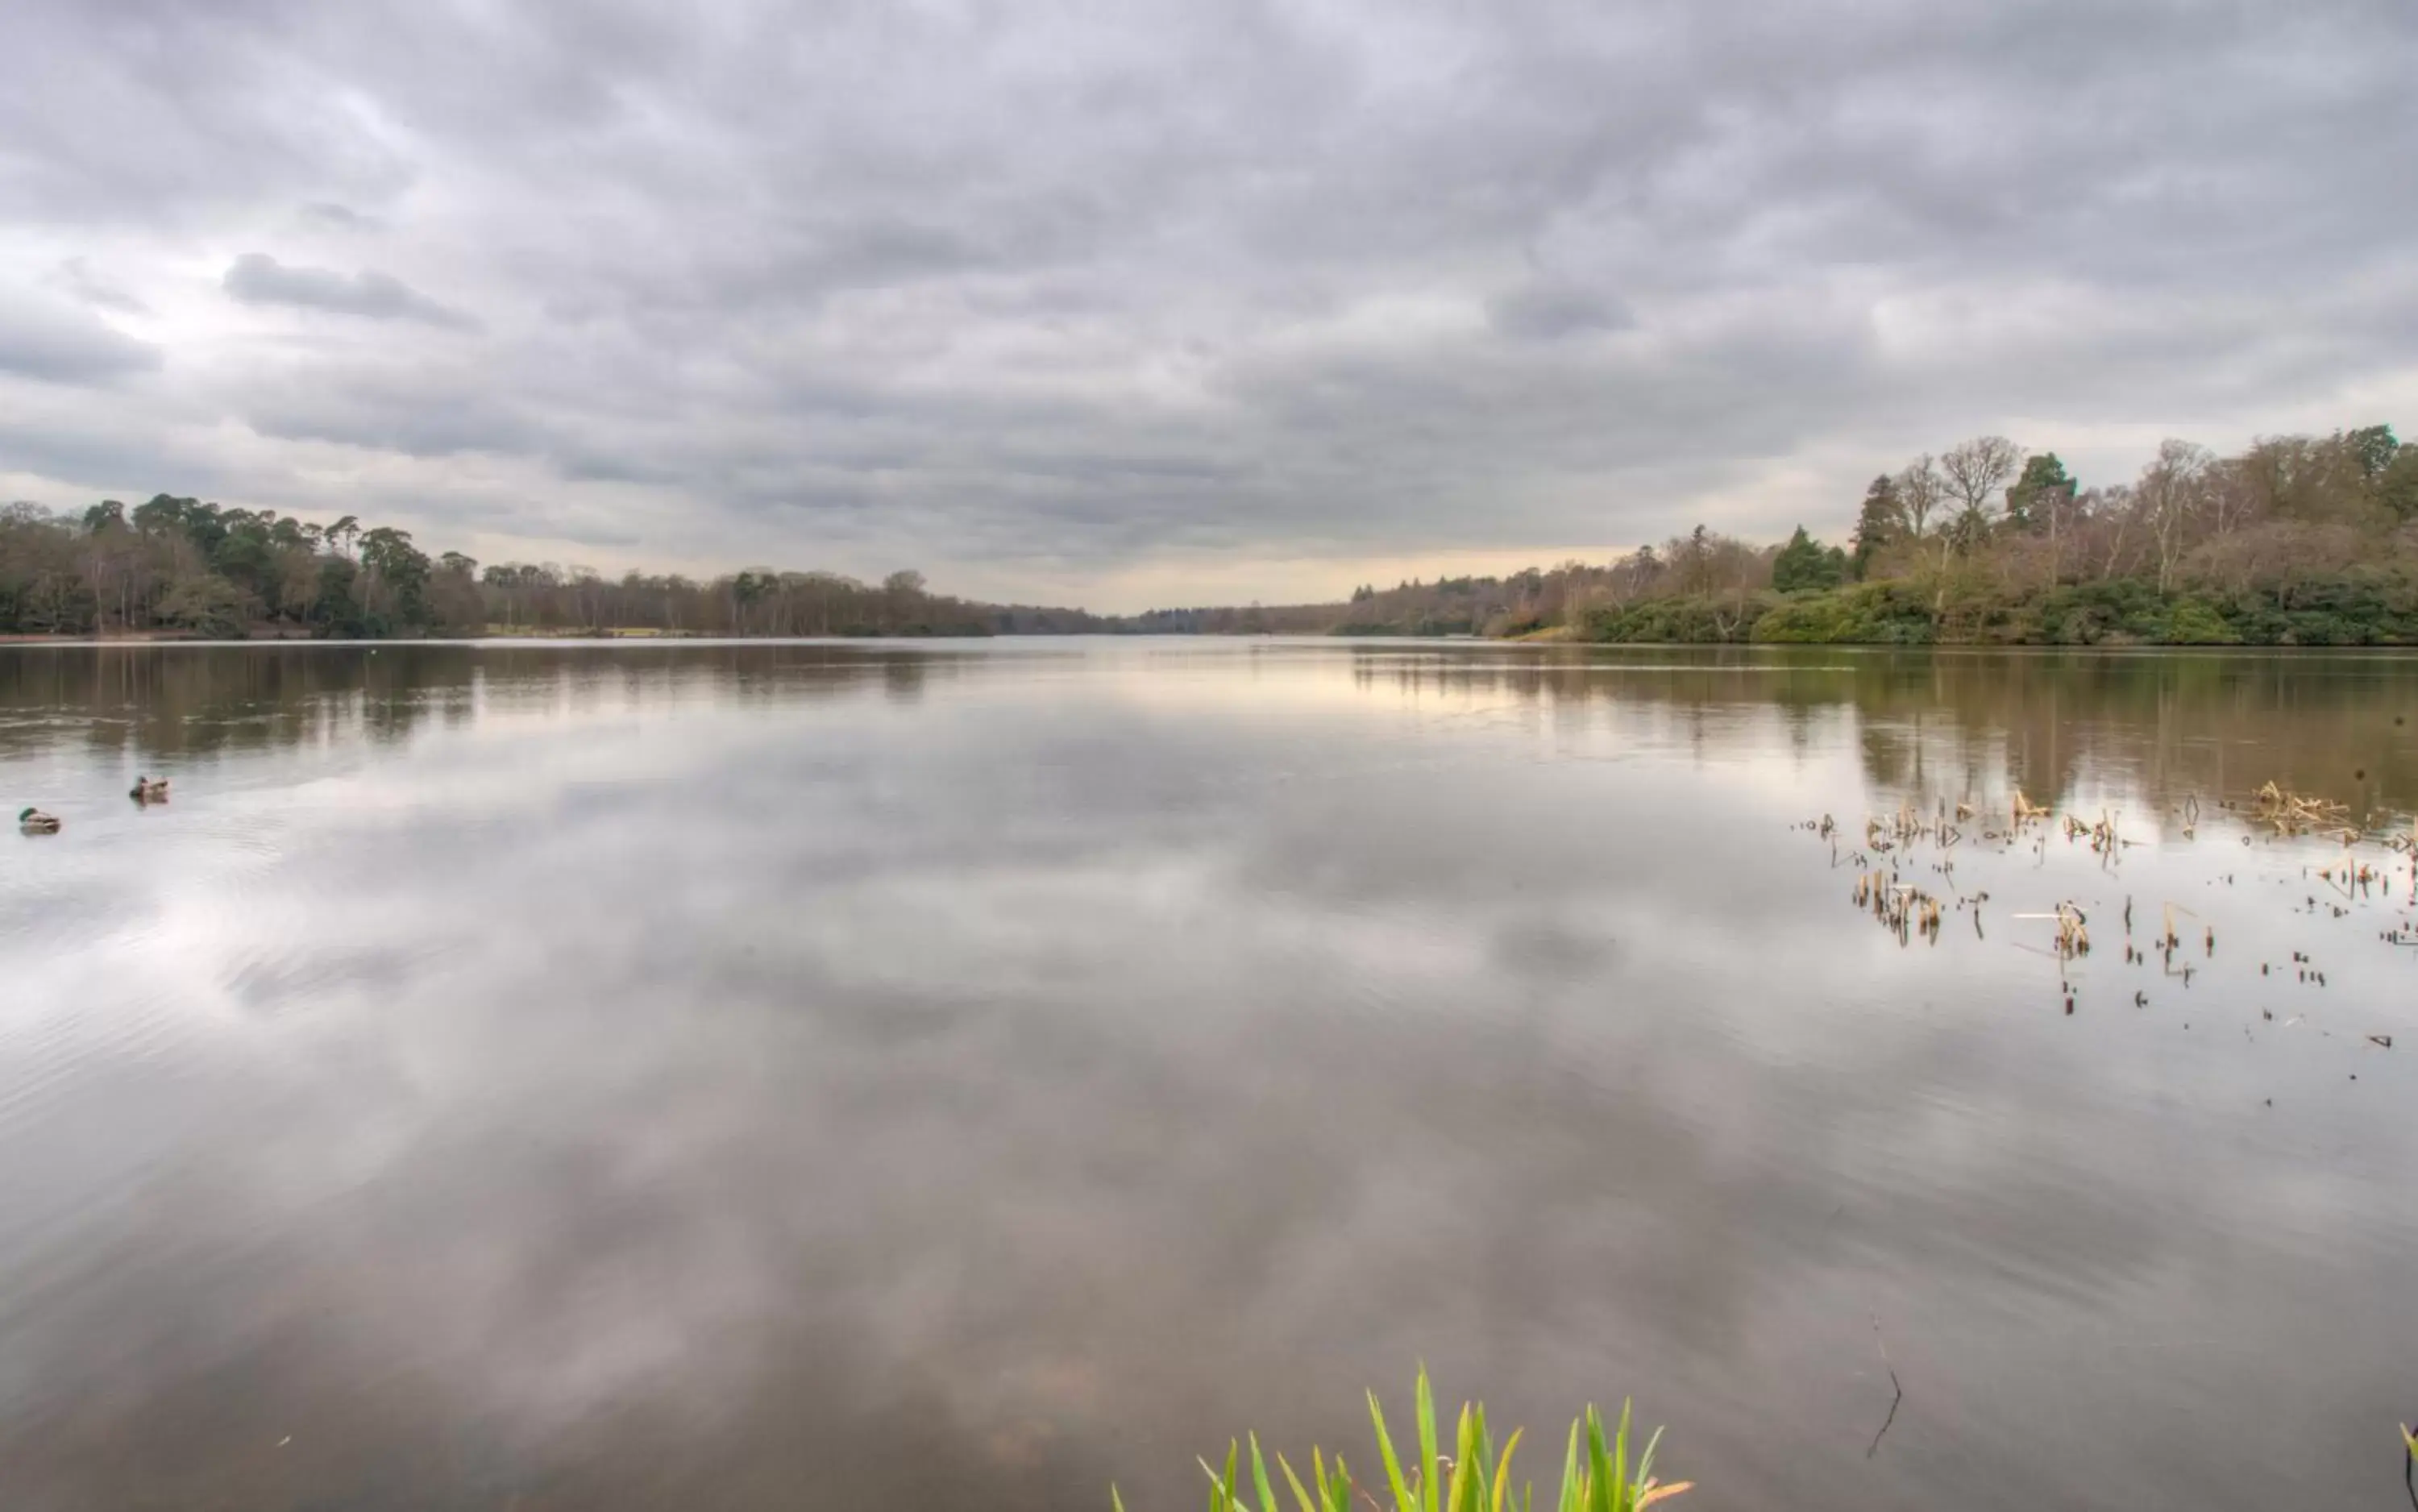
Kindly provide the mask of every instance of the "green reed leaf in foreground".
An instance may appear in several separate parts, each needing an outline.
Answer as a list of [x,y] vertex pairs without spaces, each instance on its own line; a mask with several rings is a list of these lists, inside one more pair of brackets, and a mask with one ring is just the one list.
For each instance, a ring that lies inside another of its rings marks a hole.
[[1377,1398],[1373,1391],[1369,1394],[1369,1402],[1378,1445],[1395,1502],[1396,1512],[1417,1512],[1417,1504],[1406,1483]]
[[1415,1398],[1420,1453],[1419,1473],[1423,1512],[1440,1512],[1437,1481],[1437,1438],[1433,1401],[1426,1370],[1422,1363],[1417,1373]]
[[[1414,1410],[1417,1458],[1406,1474],[1376,1395],[1369,1393],[1370,1418],[1393,1505],[1376,1512],[1534,1512],[1534,1486],[1511,1491],[1511,1463],[1523,1433],[1516,1428],[1496,1451],[1481,1403],[1464,1403],[1457,1423],[1451,1459],[1441,1455],[1432,1393],[1423,1365],[1416,1377]],[[1590,1404],[1569,1428],[1557,1512],[1638,1512],[1691,1489],[1692,1483],[1659,1484],[1651,1474],[1660,1430],[1649,1436],[1632,1465],[1630,1456],[1631,1412],[1625,1401],[1616,1426],[1608,1434],[1603,1414]],[[1210,1512],[1283,1512],[1254,1433],[1249,1436],[1248,1485],[1241,1480],[1240,1443],[1231,1440],[1223,1471],[1201,1461],[1211,1483]],[[1280,1453],[1276,1459],[1299,1512],[1354,1512],[1351,1476],[1339,1456],[1330,1470],[1323,1449],[1312,1448],[1313,1493]],[[1112,1512],[1125,1512],[1119,1492],[1111,1487]]]
[[1259,1498],[1259,1512],[1278,1512],[1277,1504],[1255,1432],[1248,1435],[1251,1467],[1254,1487]]
[[1506,1494],[1510,1483],[1510,1464],[1525,1429],[1516,1428],[1505,1443],[1500,1459],[1493,1468],[1493,1481],[1490,1512],[1506,1512]]
[[1322,1512],[1320,1502],[1315,1501],[1283,1456],[1278,1454],[1278,1466],[1295,1498],[1300,1512]]

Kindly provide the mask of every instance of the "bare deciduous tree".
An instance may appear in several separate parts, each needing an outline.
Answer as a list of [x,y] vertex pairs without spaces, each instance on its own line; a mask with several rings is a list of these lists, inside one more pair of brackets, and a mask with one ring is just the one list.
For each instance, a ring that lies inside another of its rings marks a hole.
[[1604,587],[1605,601],[1615,611],[1626,608],[1628,604],[1650,592],[1662,574],[1663,567],[1653,547],[1647,544],[1615,562],[1607,573]]
[[2221,540],[2237,532],[2258,517],[2259,494],[2239,462],[2220,462],[2207,468],[2201,482],[2203,503],[2201,512],[2212,539]]
[[2135,512],[2131,484],[2119,484],[2085,491],[2076,504],[2087,549],[2092,550],[2099,558],[2099,577],[2109,578],[2120,575],[2127,563]]
[[2135,506],[2155,544],[2157,556],[2157,588],[2162,593],[2169,589],[2175,566],[2191,542],[2186,525],[2197,515],[2215,458],[2205,448],[2170,437],[2162,443],[2157,459],[2145,467],[2135,492]]
[[1926,453],[1917,458],[1893,479],[1897,499],[1911,538],[1919,540],[1926,535],[1932,519],[1946,496],[1945,482],[1933,457]]
[[2012,441],[2000,435],[1973,437],[1951,448],[1940,457],[1938,466],[1948,493],[1959,503],[1958,534],[1968,542],[1979,542],[1988,525],[1992,500],[2015,478],[2022,463],[2022,450]]

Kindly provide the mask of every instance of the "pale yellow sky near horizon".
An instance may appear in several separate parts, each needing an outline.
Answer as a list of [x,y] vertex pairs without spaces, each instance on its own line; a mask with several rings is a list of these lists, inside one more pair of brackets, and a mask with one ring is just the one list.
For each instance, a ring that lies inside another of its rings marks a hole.
[[[1388,588],[1406,579],[1471,575],[1505,575],[1529,567],[1551,568],[1572,558],[1602,564],[1629,552],[1634,545],[1599,544],[1453,549],[1389,556],[1169,559],[1136,565],[1120,571],[1053,573],[1024,564],[995,575],[971,564],[899,564],[923,570],[932,591],[970,600],[1085,609],[1102,615],[1130,615],[1152,609],[1340,602],[1363,582]],[[527,540],[482,538],[463,548],[482,561],[538,560],[589,566],[609,576],[634,568],[650,573],[679,571],[704,579],[739,570],[735,564],[672,561],[644,554],[534,550]],[[788,564],[803,572],[821,564]],[[879,572],[849,574],[873,579]]]
[[[1606,562],[1632,548],[1599,545],[1473,549],[1372,557],[1308,557],[1211,562],[1158,562],[1092,577],[1086,595],[1065,602],[1102,614],[1132,614],[1154,608],[1177,608],[1259,603],[1273,605],[1342,601],[1361,583],[1388,588],[1407,579],[1431,580],[1440,576],[1503,575],[1531,567],[1549,568],[1574,557],[1590,562]],[[936,582],[936,589],[988,600],[993,595]]]

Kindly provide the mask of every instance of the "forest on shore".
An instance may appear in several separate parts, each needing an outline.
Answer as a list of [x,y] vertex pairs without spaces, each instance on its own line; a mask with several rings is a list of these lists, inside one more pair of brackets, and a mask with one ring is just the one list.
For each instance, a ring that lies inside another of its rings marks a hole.
[[2084,486],[2053,451],[2029,452],[2001,436],[1975,437],[1871,481],[1847,540],[1827,543],[1799,527],[1786,542],[1756,544],[1702,527],[1608,562],[1357,588],[1346,602],[1166,610],[1110,618],[1075,609],[981,603],[935,593],[911,570],[871,584],[835,573],[750,569],[708,579],[511,562],[485,566],[456,551],[430,557],[406,532],[344,516],[328,525],[162,494],[130,509],[113,499],[67,515],[22,503],[0,508],[0,635],[385,638],[498,634],[950,635],[1079,633],[1453,635],[1680,643],[2418,645],[2418,452],[2381,424],[2326,435],[2264,437],[2236,456],[2169,439],[2134,480]]
[[2085,486],[2053,451],[2028,452],[2005,437],[1978,436],[1871,481],[1846,541],[1829,544],[1799,529],[1785,542],[1755,544],[1702,527],[1601,565],[1575,562],[1498,577],[1459,577],[1357,589],[1347,603],[1163,611],[1140,618],[1148,628],[1239,633],[1515,636],[1615,642],[1676,643],[2418,645],[2418,446],[2403,447],[2388,425],[2372,425],[2328,435],[2264,437],[2236,456],[2169,439],[2134,480]]
[[917,572],[901,571],[874,585],[831,573],[747,570],[707,580],[631,572],[615,580],[586,569],[523,563],[482,564],[458,551],[429,557],[406,530],[364,527],[352,515],[326,525],[162,494],[130,509],[112,499],[68,516],[21,503],[0,508],[0,635],[370,638],[631,633],[680,635],[969,635],[1079,632],[1108,627],[1081,610],[974,603],[931,592]]

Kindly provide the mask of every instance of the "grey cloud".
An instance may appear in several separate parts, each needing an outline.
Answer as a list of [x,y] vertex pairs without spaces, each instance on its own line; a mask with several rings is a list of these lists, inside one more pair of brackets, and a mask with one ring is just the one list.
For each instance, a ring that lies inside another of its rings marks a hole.
[[375,218],[365,216],[342,204],[331,202],[315,202],[303,206],[301,213],[307,220],[343,229],[374,229],[381,224]]
[[265,253],[250,252],[238,256],[223,276],[222,286],[229,297],[246,304],[291,306],[384,320],[413,321],[451,330],[476,331],[482,325],[475,317],[432,299],[390,274],[368,269],[349,276],[329,269],[283,265]]
[[398,453],[417,458],[445,458],[467,452],[521,451],[528,433],[520,426],[467,404],[390,410],[351,405],[321,405],[300,401],[262,406],[246,418],[252,429],[261,435],[290,440],[319,441]]
[[0,289],[0,372],[53,384],[98,386],[162,366],[161,348],[120,333],[81,309],[58,301]]
[[346,374],[341,382],[276,383],[245,397],[240,411],[248,425],[260,435],[294,440],[326,442],[422,458],[445,458],[470,452],[528,454],[543,448],[541,428],[509,404],[480,392],[468,373],[453,367],[398,371],[369,369]]
[[1529,340],[1548,340],[1597,331],[1615,330],[1633,325],[1633,316],[1618,300],[1598,294],[1574,283],[1540,278],[1526,282],[1496,298],[1488,310],[1496,330],[1509,337]]
[[574,482],[593,481],[654,484],[678,484],[685,475],[667,466],[650,465],[638,459],[615,454],[610,451],[575,448],[565,451],[557,460],[562,478]]
[[153,313],[149,306],[92,268],[84,256],[75,256],[64,259],[44,282],[92,307],[126,314],[147,315]]
[[[227,270],[237,298],[373,318],[179,341],[161,409],[93,417],[137,432],[245,414],[264,435],[383,450],[418,471],[398,496],[462,497],[483,456],[540,469],[560,499],[495,502],[491,532],[541,531],[559,508],[666,556],[687,547],[875,572],[904,558],[1118,569],[1183,550],[1273,558],[1651,539],[1706,515],[1737,530],[1844,529],[1870,473],[1982,429],[2074,451],[2080,431],[2185,430],[2217,443],[2300,424],[2349,394],[2410,391],[2418,202],[2384,193],[2418,135],[2418,11],[2383,0],[2240,8],[2133,0],[1641,4],[1349,7],[1339,15],[1146,3],[1107,13],[1018,20],[835,5],[683,18],[616,0],[523,12],[352,11],[270,0],[198,12],[29,0],[0,20],[0,46],[47,62],[0,104],[13,170],[0,181],[0,250],[74,244],[146,298],[184,277],[169,245],[243,245],[261,224],[293,227],[294,244]],[[446,353],[468,309],[524,312],[466,367]],[[309,470],[274,445],[243,453],[258,492],[293,496]],[[392,273],[333,271],[371,222]],[[1766,496],[1783,475],[1818,496]],[[99,110],[112,133],[66,130]]]
[[[42,502],[77,512],[99,496],[145,497],[174,481],[177,492],[219,498],[256,484],[253,477],[239,473],[208,449],[195,444],[183,431],[162,427],[130,439],[122,424],[83,412],[66,401],[82,396],[81,389],[26,387],[31,404],[13,394],[0,405],[0,470],[87,481],[85,495],[52,495]],[[154,413],[140,404],[145,391],[131,388],[115,390],[110,396],[140,413]]]

